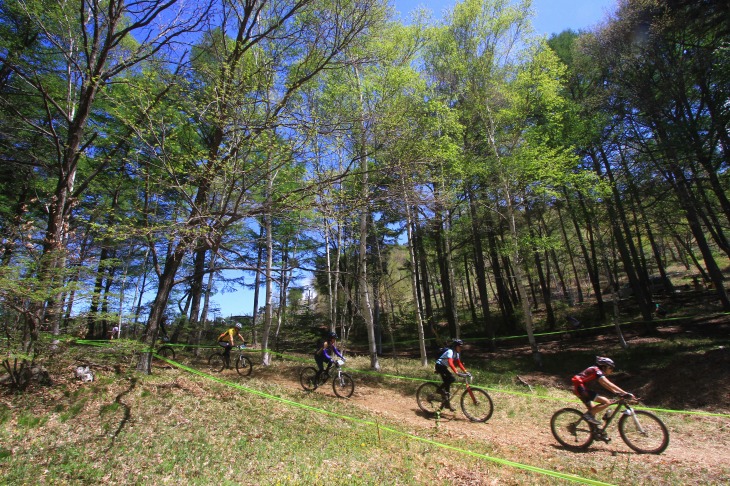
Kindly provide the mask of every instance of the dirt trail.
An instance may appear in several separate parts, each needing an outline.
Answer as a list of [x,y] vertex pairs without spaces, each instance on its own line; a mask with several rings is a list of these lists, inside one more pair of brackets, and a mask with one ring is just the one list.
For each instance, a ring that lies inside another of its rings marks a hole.
[[[545,400],[545,411],[532,421],[520,417],[518,400],[511,395],[490,393],[495,405],[494,415],[485,423],[472,423],[463,415],[455,401],[456,412],[445,412],[438,423],[421,412],[413,396],[406,396],[390,388],[366,385],[353,372],[356,388],[349,402],[376,416],[382,417],[385,422],[398,424],[398,429],[423,437],[443,437],[456,438],[464,436],[486,444],[494,456],[549,469],[551,462],[564,462],[566,455],[582,463],[594,461],[618,461],[623,464],[638,461],[659,471],[666,468],[687,470],[688,477],[707,478],[707,471],[714,471],[713,475],[721,484],[730,481],[730,420],[719,417],[667,417],[668,414],[659,414],[665,422],[681,420],[682,427],[670,427],[670,446],[661,455],[641,455],[634,452],[621,440],[615,421],[609,429],[610,443],[596,442],[585,452],[574,452],[562,448],[553,437],[549,429],[550,417],[554,411],[567,405]],[[270,373],[259,368],[255,374],[264,373],[271,380],[295,392],[302,392],[296,368],[286,373]],[[329,383],[314,392],[337,400]],[[528,462],[524,458],[536,458]]]

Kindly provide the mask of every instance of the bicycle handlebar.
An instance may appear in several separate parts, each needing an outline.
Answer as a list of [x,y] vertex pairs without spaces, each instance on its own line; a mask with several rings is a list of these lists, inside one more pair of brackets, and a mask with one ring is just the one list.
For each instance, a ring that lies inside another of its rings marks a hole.
[[466,383],[471,384],[473,377],[470,373],[465,373],[467,374],[461,374],[457,376]]
[[639,403],[641,399],[638,397],[632,395],[630,396],[620,396],[616,398],[612,401],[613,404],[618,403],[631,404],[635,404]]

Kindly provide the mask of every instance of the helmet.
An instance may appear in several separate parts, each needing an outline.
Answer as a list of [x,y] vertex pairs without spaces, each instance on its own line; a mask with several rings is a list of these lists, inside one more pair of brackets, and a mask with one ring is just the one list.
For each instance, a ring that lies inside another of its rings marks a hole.
[[235,326],[237,329],[241,329],[243,327],[241,323],[236,323]]
[[596,356],[596,364],[599,366],[609,366],[607,367],[615,368],[615,364],[613,360],[609,358],[606,357]]
[[337,334],[334,332],[329,332],[327,336],[329,338],[339,339]]
[[461,339],[454,339],[451,344],[452,347],[459,346],[463,346],[464,343],[463,342]]

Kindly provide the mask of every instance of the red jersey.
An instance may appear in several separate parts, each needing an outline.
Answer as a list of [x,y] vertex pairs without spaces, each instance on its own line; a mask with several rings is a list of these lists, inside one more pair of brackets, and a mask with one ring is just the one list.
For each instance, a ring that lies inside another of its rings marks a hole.
[[591,382],[605,376],[604,374],[598,366],[591,366],[580,373],[572,377],[572,382],[574,386],[583,385],[587,383]]

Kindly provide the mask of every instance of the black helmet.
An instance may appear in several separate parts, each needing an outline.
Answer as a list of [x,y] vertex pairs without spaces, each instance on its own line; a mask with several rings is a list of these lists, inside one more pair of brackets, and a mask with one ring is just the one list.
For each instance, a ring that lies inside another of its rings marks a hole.
[[330,339],[334,338],[335,339],[339,339],[337,334],[334,332],[329,332],[327,336]]
[[464,343],[463,342],[461,339],[454,339],[451,344],[452,347],[459,346],[463,346]]
[[599,367],[602,366],[608,366],[612,368],[615,368],[615,364],[613,360],[609,358],[606,357],[596,356],[596,363]]

